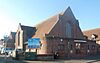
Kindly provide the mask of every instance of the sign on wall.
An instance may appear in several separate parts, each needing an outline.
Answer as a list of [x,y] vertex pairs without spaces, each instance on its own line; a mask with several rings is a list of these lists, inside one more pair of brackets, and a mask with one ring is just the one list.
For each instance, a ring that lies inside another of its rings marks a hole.
[[28,39],[28,48],[40,48],[40,38],[30,38],[32,39]]

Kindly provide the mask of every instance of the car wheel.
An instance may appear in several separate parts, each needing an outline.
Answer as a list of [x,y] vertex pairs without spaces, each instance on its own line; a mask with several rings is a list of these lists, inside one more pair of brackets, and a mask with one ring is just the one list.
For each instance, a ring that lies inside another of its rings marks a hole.
[[5,54],[8,55],[7,51]]

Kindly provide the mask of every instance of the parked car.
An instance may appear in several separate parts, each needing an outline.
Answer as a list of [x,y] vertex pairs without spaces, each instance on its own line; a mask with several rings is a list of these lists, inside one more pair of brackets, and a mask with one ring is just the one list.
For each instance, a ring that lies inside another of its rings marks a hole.
[[1,55],[1,51],[3,47],[0,47],[0,53]]
[[8,55],[12,53],[13,49],[11,48],[2,48],[1,53],[2,54],[7,54]]
[[18,59],[22,57],[24,57],[24,51],[21,49],[17,49],[13,50],[13,52],[11,53],[11,57],[14,59]]

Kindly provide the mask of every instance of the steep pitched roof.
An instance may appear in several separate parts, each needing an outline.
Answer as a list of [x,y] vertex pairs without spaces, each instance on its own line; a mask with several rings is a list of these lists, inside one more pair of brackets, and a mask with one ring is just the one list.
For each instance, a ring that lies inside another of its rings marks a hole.
[[22,30],[33,29],[33,27],[22,25],[21,24],[21,28]]
[[[72,19],[75,18],[69,6],[67,9],[64,13],[59,13],[59,14],[55,15],[50,18],[37,25],[36,27],[37,28],[37,31],[36,31],[35,35],[33,35],[33,39],[35,36],[36,38],[43,37],[44,36],[44,34],[48,34],[56,24],[58,22],[60,17],[61,18],[64,15],[68,14],[66,18],[69,18]],[[69,16],[71,16],[69,17]],[[71,18],[70,17],[71,17]]]
[[89,40],[91,38],[92,34],[94,34],[98,35],[97,41],[98,40],[100,40],[100,28],[95,28],[97,29],[86,30],[88,31],[83,31],[83,34],[87,36],[88,36]]
[[36,29],[36,27],[27,26],[19,24],[21,29],[27,33],[25,34],[29,37],[27,38],[31,38],[35,33]]
[[11,39],[15,38],[16,32],[11,32],[10,35],[10,39]]
[[64,13],[63,15],[66,15],[66,19],[67,18],[71,20],[72,19],[76,19],[70,7],[68,7]]
[[16,32],[11,32],[12,35],[16,35]]
[[56,16],[53,16],[50,18],[37,25],[36,26],[37,30],[34,36],[32,37],[41,37],[45,34],[48,34],[49,32],[56,23],[58,19],[58,15],[54,15]]

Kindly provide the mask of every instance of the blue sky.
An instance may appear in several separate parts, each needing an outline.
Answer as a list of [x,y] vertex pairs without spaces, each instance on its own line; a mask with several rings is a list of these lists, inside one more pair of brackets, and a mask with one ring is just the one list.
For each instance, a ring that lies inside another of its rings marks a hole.
[[70,6],[75,16],[79,21],[81,29],[84,30],[96,28],[100,28],[100,22],[99,24],[100,18],[100,1],[98,0],[0,0],[0,23],[1,21],[0,26],[0,37],[1,39],[4,35],[9,34],[10,31],[16,31],[19,23],[22,23],[24,25],[33,26],[46,19],[49,18],[49,17],[61,12],[65,11],[66,10],[68,6]]

